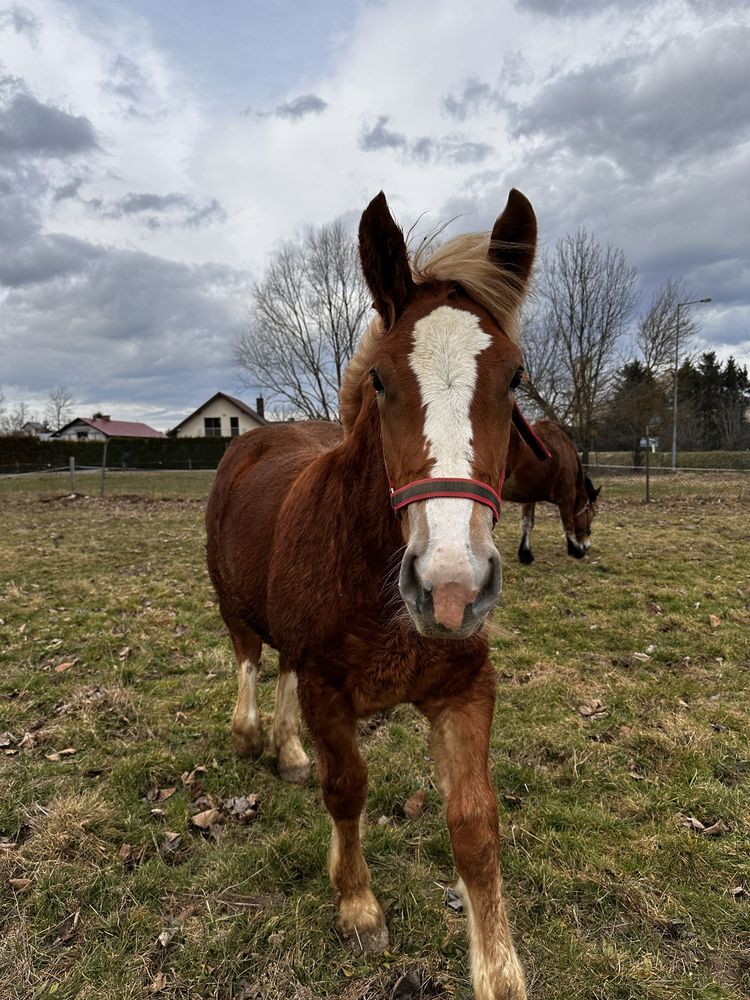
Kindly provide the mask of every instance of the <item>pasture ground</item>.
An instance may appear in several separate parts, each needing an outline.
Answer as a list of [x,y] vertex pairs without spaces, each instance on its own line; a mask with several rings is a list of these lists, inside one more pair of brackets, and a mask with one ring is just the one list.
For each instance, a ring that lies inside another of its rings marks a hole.
[[[407,705],[363,725],[361,742],[371,771],[366,848],[376,893],[386,907],[392,948],[382,957],[356,957],[340,942],[333,928],[334,908],[325,868],[329,829],[316,779],[305,789],[281,784],[267,755],[254,764],[237,760],[230,751],[228,724],[234,701],[234,665],[205,570],[200,499],[47,499],[28,493],[0,497],[0,995],[7,1000],[173,998],[233,1000],[373,1000],[390,997],[470,997],[464,917],[447,907],[444,888],[453,880],[450,847],[432,777],[423,720]],[[498,534],[505,567],[505,595],[492,642],[499,683],[491,763],[504,827],[504,885],[516,938],[536,1000],[739,1000],[750,993],[750,501],[724,483],[646,506],[616,479],[605,483],[591,556],[580,563],[567,557],[555,511],[540,507],[531,568],[517,565],[518,511],[507,504]],[[257,795],[257,816],[246,823],[225,814],[237,796]],[[269,653],[260,695],[266,712],[272,707],[275,661]],[[224,820],[205,832],[191,823],[191,815],[216,807]],[[406,819],[403,804],[420,787],[427,793],[422,814]],[[394,987],[406,969],[415,985]]]

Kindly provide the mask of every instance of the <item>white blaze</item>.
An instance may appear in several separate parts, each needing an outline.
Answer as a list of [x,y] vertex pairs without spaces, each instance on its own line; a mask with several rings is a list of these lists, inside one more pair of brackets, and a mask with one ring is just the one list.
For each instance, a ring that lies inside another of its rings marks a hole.
[[[471,410],[477,379],[478,355],[491,344],[491,338],[481,327],[478,317],[467,311],[441,306],[415,324],[413,349],[408,360],[417,380],[425,413],[424,431],[433,464],[430,477],[471,478],[473,458]],[[423,577],[429,580],[450,567],[455,574],[463,574],[474,579],[480,569],[472,557],[469,533],[473,501],[466,499],[436,498],[424,501],[429,535],[428,548],[418,560]]]

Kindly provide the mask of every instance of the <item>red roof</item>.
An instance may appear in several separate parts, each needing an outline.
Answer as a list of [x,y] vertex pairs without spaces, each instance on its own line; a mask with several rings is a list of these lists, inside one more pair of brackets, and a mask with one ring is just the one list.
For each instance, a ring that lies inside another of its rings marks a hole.
[[86,418],[76,418],[56,433],[59,434],[73,423],[83,423],[99,431],[108,437],[153,438],[160,438],[165,437],[163,433],[143,423],[135,422]]

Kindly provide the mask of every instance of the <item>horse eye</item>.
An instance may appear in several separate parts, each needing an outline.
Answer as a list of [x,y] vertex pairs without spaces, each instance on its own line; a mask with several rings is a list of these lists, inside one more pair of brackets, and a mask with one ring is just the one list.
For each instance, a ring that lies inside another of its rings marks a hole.
[[369,375],[373,387],[378,394],[384,393],[384,387],[378,375],[376,370],[374,368],[370,370]]
[[513,377],[510,383],[510,390],[513,391],[519,387],[524,372],[524,368],[519,368]]

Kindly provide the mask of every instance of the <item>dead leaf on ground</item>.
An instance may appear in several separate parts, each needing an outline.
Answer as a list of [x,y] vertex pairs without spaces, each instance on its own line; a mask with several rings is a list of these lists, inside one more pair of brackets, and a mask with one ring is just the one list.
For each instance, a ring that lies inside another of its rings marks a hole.
[[62,923],[62,931],[55,943],[68,944],[72,942],[77,935],[80,919],[80,910],[76,910],[75,912],[68,915]]
[[157,993],[163,991],[166,987],[168,983],[167,976],[163,972],[159,972],[149,987],[150,993]]
[[598,699],[592,698],[579,705],[577,711],[583,717],[593,719],[603,718],[608,714],[608,710],[605,704]]
[[247,823],[253,820],[257,817],[260,803],[259,797],[255,793],[248,796],[238,796],[227,799],[221,804],[221,811],[229,818],[243,823]]
[[147,791],[146,796],[146,800],[153,802],[157,801],[161,802],[171,797],[176,792],[177,788],[176,786],[172,786],[164,788],[159,788],[158,786],[154,786]]
[[204,765],[199,765],[189,772],[186,771],[182,773],[181,778],[183,784],[187,785],[191,785],[200,777],[207,773],[207,769]]
[[131,652],[131,648],[128,646],[124,646],[117,654],[120,661],[124,661],[130,656]]
[[191,823],[198,828],[202,830],[207,830],[218,821],[220,814],[218,808],[209,808],[196,814],[191,817]]
[[210,793],[206,793],[192,799],[195,807],[199,812],[211,809],[218,809],[220,804],[219,799]]
[[718,615],[713,614],[709,614],[709,621],[712,628],[718,628],[721,624],[721,620]]
[[176,934],[178,929],[177,927],[172,927],[161,932],[157,937],[157,941],[162,947],[166,948]]
[[514,793],[504,793],[502,797],[505,802],[510,806],[520,806],[523,800],[520,796]]
[[684,816],[681,821],[683,825],[696,832],[702,832],[706,829],[704,824],[696,818],[691,816]]
[[6,748],[12,746],[15,741],[15,737],[8,731],[0,733],[0,749]]
[[725,834],[731,832],[731,828],[723,819],[719,819],[713,824],[708,827],[703,829],[702,835],[706,837],[717,837]]
[[54,751],[45,755],[46,759],[54,762],[60,760],[65,757],[69,757],[76,754],[76,748],[69,747],[58,751]]
[[147,846],[145,844],[138,848],[133,849],[132,845],[125,843],[119,848],[117,856],[121,862],[131,868],[133,868],[142,863],[145,858],[147,851]]
[[18,749],[24,750],[33,748],[36,743],[36,739],[33,733],[29,732],[25,732],[22,738],[18,744]]
[[419,817],[424,810],[425,802],[425,789],[421,788],[408,797],[403,806],[403,810],[406,817],[411,819]]
[[159,848],[159,854],[163,857],[173,856],[177,851],[181,844],[181,834],[171,831],[165,831],[162,842]]
[[79,662],[79,657],[75,657],[70,660],[64,661],[56,665],[53,672],[60,673],[66,671],[71,668]]
[[15,891],[20,892],[25,891],[32,883],[31,878],[12,878],[8,880],[10,885]]

